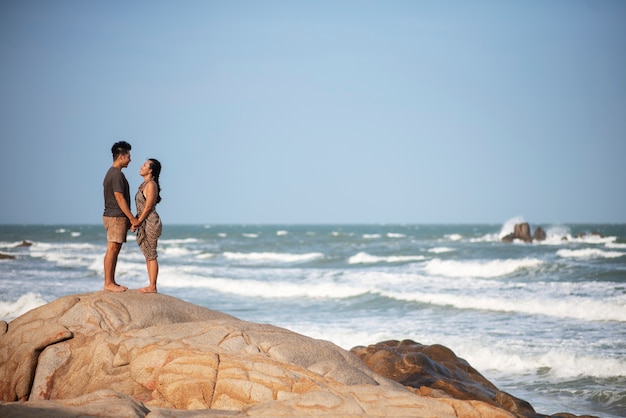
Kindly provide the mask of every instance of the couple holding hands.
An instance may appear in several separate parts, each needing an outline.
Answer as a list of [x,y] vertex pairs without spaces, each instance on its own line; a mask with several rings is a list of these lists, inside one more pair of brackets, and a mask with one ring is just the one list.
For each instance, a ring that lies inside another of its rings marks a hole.
[[121,292],[126,291],[128,287],[117,284],[115,280],[115,272],[119,253],[123,244],[127,239],[128,230],[137,233],[137,243],[145,257],[149,281],[149,286],[138,289],[141,293],[157,293],[156,285],[159,267],[157,260],[157,242],[162,230],[161,220],[155,209],[156,205],[161,201],[159,178],[162,166],[158,160],[150,158],[140,167],[140,175],[144,178],[135,196],[137,213],[135,217],[130,208],[130,193],[129,184],[121,170],[128,166],[131,160],[130,151],[132,146],[125,141],[119,141],[112,146],[113,165],[108,169],[103,182],[105,207],[103,217],[103,222],[107,237],[107,249],[104,259],[104,291]]

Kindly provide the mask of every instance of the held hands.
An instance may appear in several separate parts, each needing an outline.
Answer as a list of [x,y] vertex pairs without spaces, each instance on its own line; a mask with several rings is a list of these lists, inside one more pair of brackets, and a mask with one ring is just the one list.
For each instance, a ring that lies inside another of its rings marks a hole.
[[137,229],[140,224],[141,223],[137,217],[133,217],[131,220],[131,232],[135,233]]

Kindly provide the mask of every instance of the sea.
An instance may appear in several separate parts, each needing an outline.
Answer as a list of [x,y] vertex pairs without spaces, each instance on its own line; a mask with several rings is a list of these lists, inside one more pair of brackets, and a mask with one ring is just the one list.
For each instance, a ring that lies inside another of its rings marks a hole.
[[[523,219],[515,217],[500,224],[236,225],[165,225],[159,244],[159,292],[252,322],[277,325],[314,338],[328,340],[345,349],[393,339],[446,345],[502,390],[531,403],[538,413],[551,414],[562,412],[603,417],[626,417],[626,224],[529,224],[533,230],[539,226],[548,233],[545,242],[501,242]],[[8,322],[29,310],[64,296],[102,290],[106,237],[101,224],[87,225],[0,225],[0,253],[16,258],[0,260],[0,318]],[[134,290],[147,285],[146,264],[130,232],[118,260],[116,280]],[[31,246],[19,246],[25,239]]]

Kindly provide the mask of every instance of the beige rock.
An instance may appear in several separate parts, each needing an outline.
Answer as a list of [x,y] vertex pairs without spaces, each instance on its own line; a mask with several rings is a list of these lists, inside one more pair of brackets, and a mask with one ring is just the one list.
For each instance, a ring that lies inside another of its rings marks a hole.
[[26,416],[35,410],[39,416],[90,416],[96,410],[100,416],[194,417],[199,416],[408,416],[431,417],[510,417],[505,411],[479,402],[467,402],[419,396],[396,383],[375,373],[354,355],[327,341],[317,340],[271,325],[251,323],[161,294],[145,294],[129,291],[122,293],[100,292],[66,297],[29,312],[9,324],[6,333],[0,336],[0,397],[4,402],[0,407],[2,416]]

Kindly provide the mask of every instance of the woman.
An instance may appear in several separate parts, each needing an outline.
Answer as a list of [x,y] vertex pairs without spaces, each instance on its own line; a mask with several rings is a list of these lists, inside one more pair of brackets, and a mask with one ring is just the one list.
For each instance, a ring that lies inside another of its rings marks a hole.
[[135,197],[135,201],[137,210],[137,223],[132,226],[133,232],[137,232],[136,240],[146,259],[147,270],[150,284],[146,287],[138,289],[143,293],[157,293],[157,288],[156,284],[157,280],[159,266],[157,260],[157,241],[162,231],[162,226],[160,218],[155,209],[156,205],[161,201],[159,178],[161,170],[161,165],[159,161],[155,159],[148,159],[140,169],[140,175],[145,179],[139,187]]

